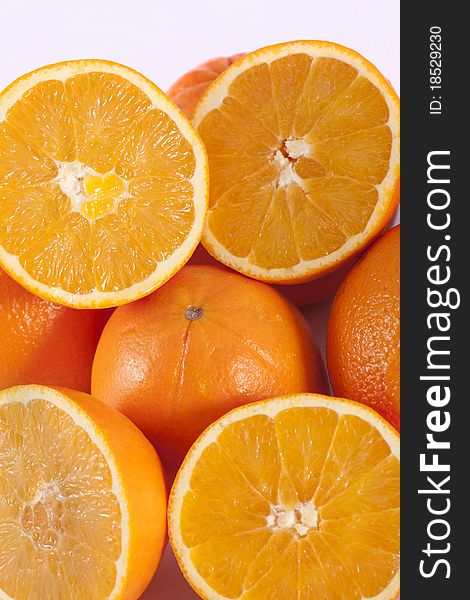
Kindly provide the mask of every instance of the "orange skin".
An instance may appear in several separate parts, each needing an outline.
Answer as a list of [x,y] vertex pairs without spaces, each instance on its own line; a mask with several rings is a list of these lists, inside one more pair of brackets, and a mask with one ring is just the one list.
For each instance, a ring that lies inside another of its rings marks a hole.
[[[168,96],[177,104],[188,118],[192,119],[196,104],[209,86],[224,70],[237,60],[243,57],[247,53],[241,53],[228,57],[218,57],[211,59],[189,71],[178,79],[167,91]],[[351,258],[334,270],[312,280],[295,284],[276,285],[275,287],[286,297],[299,307],[325,300],[333,295],[341,282],[349,271],[355,259]],[[221,266],[236,272],[222,264],[205,249],[203,245],[199,244],[188,264],[216,265]],[[384,222],[391,220],[398,204],[400,196],[399,184],[397,184],[389,212],[384,218]],[[373,236],[369,241],[373,241]]]
[[168,470],[173,470],[198,436],[210,423],[237,406],[278,395],[304,391],[325,391],[323,366],[317,345],[305,320],[295,307],[270,286],[219,268],[207,266],[187,266],[150,296],[116,310],[105,328],[97,349],[92,374],[92,389],[94,395],[122,411],[154,442]]
[[58,305],[35,296],[21,286],[0,269],[0,389],[28,383],[68,387],[89,393],[91,386],[91,368],[95,350],[103,328],[111,313],[109,310],[77,310]]
[[327,357],[330,379],[335,395],[358,401],[371,406],[399,430],[400,426],[400,225],[389,231],[373,245],[355,265],[340,287],[336,295],[329,318],[327,342]]

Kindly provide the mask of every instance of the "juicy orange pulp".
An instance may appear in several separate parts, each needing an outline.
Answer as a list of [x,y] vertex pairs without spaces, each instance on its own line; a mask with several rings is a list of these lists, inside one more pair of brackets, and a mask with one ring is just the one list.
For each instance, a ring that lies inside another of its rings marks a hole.
[[[96,597],[107,598],[113,589],[117,573],[117,562],[121,553],[121,511],[118,499],[112,491],[112,476],[107,464],[84,430],[76,426],[71,417],[45,400],[37,399],[27,404],[14,403],[0,407],[0,454],[2,466],[0,479],[0,588],[14,598],[46,598],[57,591],[76,587],[71,582],[83,580],[82,593],[93,589]],[[72,454],[81,456],[72,471],[64,473],[64,461],[69,461]],[[22,572],[26,569],[31,570],[26,578]],[[36,428],[41,423],[40,434]]]
[[[343,401],[346,408],[336,413],[337,406],[309,406],[285,408],[280,400],[278,411],[275,400],[255,404],[250,416],[236,416],[238,409],[206,432],[190,452],[178,476],[170,501],[170,532],[173,546],[186,575],[203,598],[237,598],[241,600],[298,599],[358,600],[365,598],[392,598],[396,595],[399,564],[399,461],[397,457],[398,437],[390,428],[393,449],[384,438],[380,418],[371,411],[370,423],[359,415],[345,412],[352,403]],[[172,516],[178,505],[180,511],[172,525]],[[379,596],[389,586],[391,591]]]
[[[20,79],[0,96],[0,180],[0,245],[10,256],[5,268],[12,274],[24,270],[28,276],[50,289],[57,288],[70,295],[117,292],[147,280],[187,238],[195,222],[194,204],[196,159],[194,149],[171,116],[157,106],[158,102],[171,104],[156,87],[130,69],[101,61],[77,61],[49,67],[30,76],[31,87],[22,92]],[[9,106],[13,92],[18,98]]]
[[21,386],[0,392],[0,596],[21,599],[67,598],[73,600],[88,598],[131,600],[142,593],[152,577],[165,546],[166,485],[158,456],[146,438],[122,415],[83,393],[40,386]]
[[[258,51],[228,68],[211,86],[196,108],[195,122],[208,150],[211,178],[210,202],[207,228],[203,240],[208,250],[228,265],[261,279],[288,280],[308,275],[308,262],[323,258],[339,250],[354,237],[365,232],[377,206],[384,196],[394,195],[394,190],[382,190],[380,186],[391,187],[385,179],[396,156],[392,156],[393,138],[397,136],[396,95],[384,78],[377,84],[377,73],[371,79],[367,76],[374,68],[363,59],[358,63],[356,54],[349,50],[333,51],[330,44],[318,42],[299,42],[297,50],[288,51],[289,43]],[[398,200],[385,199],[382,220],[391,216]],[[325,264],[318,264],[314,270],[324,271]],[[268,274],[271,269],[284,269],[276,274]]]

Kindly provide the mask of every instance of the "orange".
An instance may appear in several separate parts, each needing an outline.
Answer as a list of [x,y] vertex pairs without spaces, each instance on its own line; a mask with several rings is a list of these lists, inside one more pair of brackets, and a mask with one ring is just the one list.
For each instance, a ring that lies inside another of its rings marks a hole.
[[139,430],[119,412],[83,393],[60,388],[29,385],[11,388],[0,393],[0,597],[17,600],[84,599],[134,600],[140,596],[150,581],[161,557],[166,541],[166,483],[160,462],[154,449]]
[[175,465],[202,431],[213,421],[234,407],[278,394],[300,391],[324,391],[323,367],[317,346],[306,322],[296,308],[269,286],[215,267],[191,266],[183,269],[164,286],[148,297],[116,310],[104,330],[97,349],[92,372],[92,394],[125,413],[155,444],[167,464]]
[[245,55],[245,53],[241,53],[228,57],[216,57],[201,64],[186,73],[177,80],[167,91],[168,96],[177,104],[188,118],[192,118],[195,106],[203,93],[216,77],[221,74],[224,70],[234,62]]
[[86,392],[91,390],[91,368],[96,347],[103,328],[110,314],[110,310],[87,310],[79,311],[44,300],[30,293],[18,284],[0,269],[0,389],[20,384],[35,383],[68,387]]
[[170,540],[176,557],[186,578],[203,600],[237,599],[242,600],[361,600],[365,598],[392,600],[399,595],[399,436],[391,426],[368,407],[346,400],[311,394],[299,394],[264,401],[235,409],[207,429],[190,450],[177,476],[171,492],[168,511]]
[[335,393],[369,405],[377,411],[399,430],[400,424],[400,226],[396,226],[376,242],[357,263],[339,288],[334,301],[329,319],[327,344],[328,366],[331,383]]
[[[188,118],[192,118],[195,106],[209,85],[227,68],[234,62],[246,54],[242,53],[227,57],[217,57],[209,60],[181,76],[168,90],[169,97],[177,103]],[[314,280],[299,284],[275,286],[279,291],[296,305],[301,306],[312,304],[326,299],[334,293],[337,287],[351,267],[350,261],[340,268]],[[206,251],[200,243],[189,261],[189,264],[210,264],[217,265],[221,264]]]
[[385,227],[393,215],[399,199],[399,100],[390,84],[374,66],[356,52],[333,43],[314,41],[299,41],[280,44],[261,49],[238,60],[213,81],[197,104],[193,120],[206,146],[209,158],[210,184],[209,210],[202,241],[209,253],[226,265],[251,277],[275,283],[298,283],[318,277],[337,268],[369,244]]
[[105,307],[123,304],[150,293],[171,277],[188,259],[200,240],[207,208],[207,156],[201,140],[182,113],[157,86],[130,68],[103,60],[78,60],[47,66],[19,78],[0,94],[0,266],[27,289],[46,299],[77,308]]

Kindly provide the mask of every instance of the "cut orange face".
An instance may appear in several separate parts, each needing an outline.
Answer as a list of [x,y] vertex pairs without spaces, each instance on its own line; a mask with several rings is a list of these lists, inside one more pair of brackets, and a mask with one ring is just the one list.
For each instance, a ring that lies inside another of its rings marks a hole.
[[89,599],[104,600],[134,600],[142,594],[156,569],[166,543],[166,482],[157,454],[143,434],[123,415],[83,393],[28,384],[0,392],[0,598],[14,600]]
[[195,109],[194,122],[207,148],[210,172],[210,196],[208,217],[203,239],[204,246],[219,261],[251,277],[278,283],[296,283],[320,276],[336,268],[367,245],[385,226],[392,216],[399,200],[399,101],[390,84],[374,66],[354,51],[333,43],[313,41],[300,41],[268,47],[247,55],[228,68],[210,85]]
[[122,65],[98,60],[81,60],[48,66],[21,77],[0,94],[0,265],[25,288],[49,300],[79,308],[112,306],[126,303],[149,293],[161,285],[188,260],[200,239],[207,208],[207,162],[205,150],[199,137],[181,112],[160,89],[140,74]]
[[354,402],[313,394],[302,394],[276,398],[237,408],[209,427],[192,447],[176,478],[170,497],[169,510],[170,540],[183,573],[196,592],[205,600],[285,600],[289,599],[304,600],[391,600],[399,595],[399,437],[396,431],[374,411]]

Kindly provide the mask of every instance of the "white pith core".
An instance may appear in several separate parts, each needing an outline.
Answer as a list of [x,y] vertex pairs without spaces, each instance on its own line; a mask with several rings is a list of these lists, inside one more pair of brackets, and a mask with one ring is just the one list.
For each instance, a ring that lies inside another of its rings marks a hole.
[[21,522],[23,531],[23,535],[28,536],[36,547],[43,547],[48,548],[55,547],[63,534],[63,525],[62,521],[63,509],[62,503],[65,498],[62,495],[57,481],[53,481],[49,483],[41,483],[33,499],[28,503],[23,502],[21,514]]
[[[55,182],[60,188],[63,193],[70,199],[71,205],[71,212],[80,212],[85,218],[89,218],[80,209],[85,202],[92,200],[88,195],[85,188],[85,180],[88,175],[102,177],[109,174],[113,174],[114,170],[110,171],[105,174],[99,173],[92,168],[78,161],[69,162],[55,161],[58,171]],[[126,190],[114,200],[114,208],[111,212],[115,212],[116,207],[122,199],[129,197],[127,190],[127,182],[121,178]]]
[[273,159],[279,170],[277,185],[277,187],[286,187],[293,183],[302,184],[302,179],[294,172],[294,166],[297,159],[307,154],[310,150],[310,146],[303,139],[293,138],[289,138],[282,141],[280,147],[274,152]]
[[292,509],[286,509],[282,506],[272,506],[271,511],[267,519],[267,524],[272,530],[289,529],[293,529],[298,537],[304,537],[313,529],[318,530],[319,526],[319,515],[312,501],[307,503],[298,504]]
[[71,210],[79,212],[83,203],[90,200],[85,190],[85,179],[87,175],[98,175],[98,173],[91,168],[84,165],[78,161],[68,162],[55,161],[59,172],[56,177],[56,182],[64,194],[68,196],[71,202]]
[[309,153],[310,148],[309,144],[302,139],[294,138],[290,138],[285,141],[285,147],[287,152],[292,159],[297,159]]

